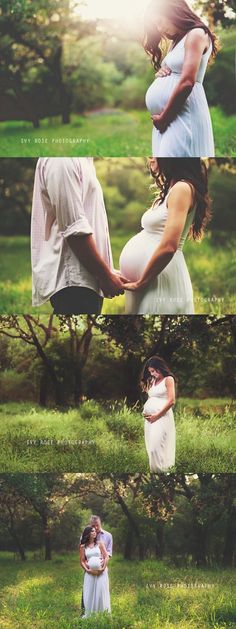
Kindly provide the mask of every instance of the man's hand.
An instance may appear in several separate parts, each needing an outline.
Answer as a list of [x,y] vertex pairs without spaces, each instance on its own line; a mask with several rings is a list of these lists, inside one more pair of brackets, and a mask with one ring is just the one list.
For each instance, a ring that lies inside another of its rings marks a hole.
[[110,274],[105,275],[105,277],[99,280],[100,287],[105,297],[112,298],[119,295],[124,294],[124,283],[117,273],[113,272],[108,273]]
[[166,65],[163,65],[156,74],[156,78],[163,78],[172,74],[172,70]]

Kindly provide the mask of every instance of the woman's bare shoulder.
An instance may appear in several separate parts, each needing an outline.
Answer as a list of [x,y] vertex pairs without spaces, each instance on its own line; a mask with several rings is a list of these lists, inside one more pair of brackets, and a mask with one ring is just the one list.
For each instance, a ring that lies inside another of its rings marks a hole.
[[186,44],[192,44],[196,43],[200,41],[204,44],[207,44],[209,37],[208,33],[202,28],[201,27],[197,27],[195,28],[190,30],[187,35],[186,40]]

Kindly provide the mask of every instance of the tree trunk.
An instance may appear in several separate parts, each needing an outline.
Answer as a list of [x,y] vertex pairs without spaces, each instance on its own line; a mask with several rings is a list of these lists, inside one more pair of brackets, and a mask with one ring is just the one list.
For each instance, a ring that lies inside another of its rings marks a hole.
[[140,396],[139,380],[140,370],[140,362],[136,356],[131,353],[129,353],[126,361],[124,367],[124,394],[127,400],[127,405],[131,406],[136,403]]
[[229,514],[228,519],[226,531],[224,548],[223,553],[223,565],[226,567],[234,567],[235,555],[235,541],[236,519],[236,508],[232,504],[232,508]]
[[132,559],[133,545],[133,528],[128,526],[127,528],[125,544],[124,551],[124,559],[126,560],[130,560]]
[[47,399],[48,385],[48,381],[46,372],[45,371],[42,375],[40,382],[40,383],[39,402],[40,406],[45,407],[47,406]]
[[140,539],[139,544],[139,560],[142,561],[145,559],[145,550],[144,545]]
[[67,92],[67,90],[63,83],[61,83],[60,90],[61,105],[62,111],[62,123],[65,124],[70,124],[70,96]]
[[41,511],[41,516],[43,528],[44,544],[44,557],[45,561],[51,560],[52,556],[51,555],[51,536],[50,529],[48,523],[48,518],[47,514],[44,509],[42,513]]
[[48,524],[47,517],[45,514],[42,518],[43,524],[44,541],[45,553],[45,561],[51,560],[52,556],[51,551],[51,537],[50,530]]
[[20,542],[18,540],[18,545],[17,543],[19,553],[22,561],[25,561],[26,559],[26,557],[24,549]]
[[22,561],[25,561],[26,559],[25,551],[21,542],[13,527],[10,528],[10,533],[16,545],[17,550],[19,553]]
[[36,129],[40,128],[40,123],[38,117],[36,117],[34,116],[32,120],[33,126]]
[[160,523],[157,528],[156,531],[156,539],[155,550],[156,558],[160,560],[163,559],[164,551],[164,523]]
[[30,315],[24,315],[24,318],[30,330],[34,344],[48,374],[51,379],[53,385],[56,405],[61,406],[63,403],[63,389],[60,382],[58,380],[53,365],[46,355],[42,346],[40,342],[35,333],[31,320]]
[[199,524],[196,523],[194,527],[195,541],[194,558],[197,566],[199,567],[203,567],[207,565],[206,552],[206,531],[204,527]]
[[62,117],[62,124],[70,124],[70,112],[71,96],[63,80],[62,65],[62,56],[63,50],[62,45],[59,45],[54,57],[53,72],[57,82],[60,100],[61,113]]
[[82,370],[77,366],[75,367],[74,376],[74,400],[75,406],[79,406],[81,402],[82,392]]
[[129,523],[129,528],[131,528],[135,535],[137,539],[139,552],[139,559],[142,560],[144,559],[145,551],[143,541],[141,538],[140,531],[138,526],[137,521],[132,515],[129,510],[122,496],[116,491],[115,497],[122,510],[124,514],[127,518]]

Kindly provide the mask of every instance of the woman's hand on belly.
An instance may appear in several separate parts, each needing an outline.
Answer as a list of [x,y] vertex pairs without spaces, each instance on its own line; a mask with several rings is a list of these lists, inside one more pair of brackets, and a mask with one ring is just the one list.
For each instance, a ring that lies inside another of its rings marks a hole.
[[[161,132],[159,133],[164,133],[169,125],[168,124],[162,113],[158,114],[154,114],[151,116],[154,126]],[[156,78],[165,78],[171,75],[172,71],[167,65],[163,65],[156,74]]]
[[159,114],[155,114],[151,116],[153,123],[156,129],[160,131],[160,133],[164,133],[168,127],[169,125],[169,123],[163,113]]
[[158,412],[157,414],[149,415],[144,414],[145,419],[150,423],[155,423],[159,418],[160,420],[160,415]]
[[155,77],[158,78],[163,78],[171,75],[172,71],[167,65],[163,65],[156,74]]

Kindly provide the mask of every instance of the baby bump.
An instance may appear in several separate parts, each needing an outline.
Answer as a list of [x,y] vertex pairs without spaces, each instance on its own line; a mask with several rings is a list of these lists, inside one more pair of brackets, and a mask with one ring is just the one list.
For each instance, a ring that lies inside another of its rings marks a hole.
[[162,398],[154,397],[149,397],[144,405],[143,412],[144,415],[153,415],[160,411],[164,404],[164,400]]
[[120,257],[120,268],[122,275],[132,282],[139,280],[147,265],[158,244],[155,238],[154,239],[148,236],[144,230],[129,240],[122,251]]
[[166,77],[160,77],[156,79],[151,85],[148,90],[146,94],[146,105],[151,114],[160,114],[165,107],[173,91],[176,84],[179,80],[180,76],[173,73]]

